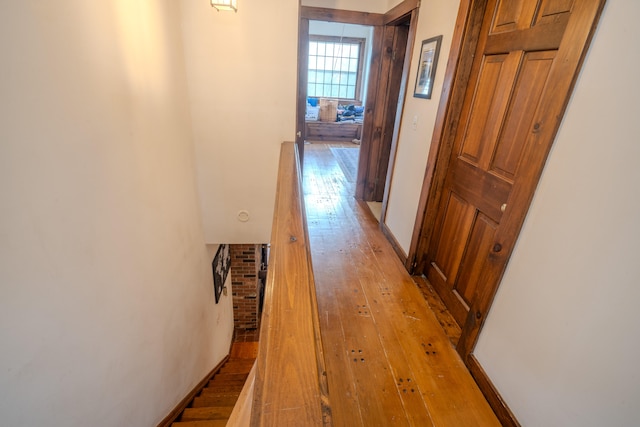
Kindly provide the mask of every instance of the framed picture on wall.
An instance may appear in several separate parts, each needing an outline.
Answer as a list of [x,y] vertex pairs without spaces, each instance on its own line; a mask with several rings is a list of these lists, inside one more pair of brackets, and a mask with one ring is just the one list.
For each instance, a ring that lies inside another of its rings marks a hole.
[[215,300],[216,304],[219,302],[220,296],[224,287],[230,266],[230,249],[228,244],[220,244],[212,263],[213,276],[214,282]]
[[441,41],[443,36],[441,35],[423,41],[420,53],[419,63],[414,92],[414,97],[429,99],[431,99],[432,92],[438,59]]

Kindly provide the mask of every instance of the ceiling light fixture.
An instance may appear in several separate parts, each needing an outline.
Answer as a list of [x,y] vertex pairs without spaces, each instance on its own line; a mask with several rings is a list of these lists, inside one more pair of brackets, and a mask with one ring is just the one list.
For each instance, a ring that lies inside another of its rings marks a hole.
[[211,6],[215,8],[218,11],[224,10],[225,11],[229,11],[234,10],[232,11],[237,12],[237,0],[211,0]]

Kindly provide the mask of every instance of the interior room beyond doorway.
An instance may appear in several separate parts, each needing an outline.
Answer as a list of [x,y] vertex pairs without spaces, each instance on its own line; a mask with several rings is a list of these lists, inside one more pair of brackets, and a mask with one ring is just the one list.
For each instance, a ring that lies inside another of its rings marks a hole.
[[309,141],[348,142],[359,144],[362,136],[365,99],[372,52],[373,30],[372,26],[311,20],[309,24],[308,74],[306,92],[305,139]]

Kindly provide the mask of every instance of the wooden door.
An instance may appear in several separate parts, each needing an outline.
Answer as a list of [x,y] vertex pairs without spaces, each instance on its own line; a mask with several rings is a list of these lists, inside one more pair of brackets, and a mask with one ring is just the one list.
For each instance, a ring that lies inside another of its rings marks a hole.
[[472,50],[466,51],[472,61],[457,120],[449,118],[451,145],[446,158],[439,157],[447,166],[441,174],[437,210],[432,222],[428,248],[421,263],[428,278],[464,330],[457,349],[464,357],[470,354],[519,233],[548,153],[555,136],[573,84],[604,0],[487,0],[486,4]]
[[412,14],[408,14],[401,22],[374,28],[374,45],[379,55],[374,54],[371,64],[370,76],[365,113],[365,118],[369,119],[363,126],[356,189],[356,198],[360,200],[383,202],[385,187],[396,122],[401,86],[406,76],[404,72],[406,52],[410,28],[406,23],[411,21]]
[[308,69],[309,45],[309,19],[301,17],[299,22],[298,53],[298,68],[296,110],[296,133],[295,140],[298,150],[300,161],[300,166],[303,167],[304,163],[304,147],[306,123],[305,122],[307,99]]

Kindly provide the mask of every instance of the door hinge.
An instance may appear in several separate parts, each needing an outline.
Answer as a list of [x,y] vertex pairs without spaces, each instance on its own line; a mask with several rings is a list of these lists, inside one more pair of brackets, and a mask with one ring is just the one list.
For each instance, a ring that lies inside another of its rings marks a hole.
[[418,264],[416,255],[415,255],[411,264],[411,269],[410,273],[412,274],[414,273],[416,269]]

